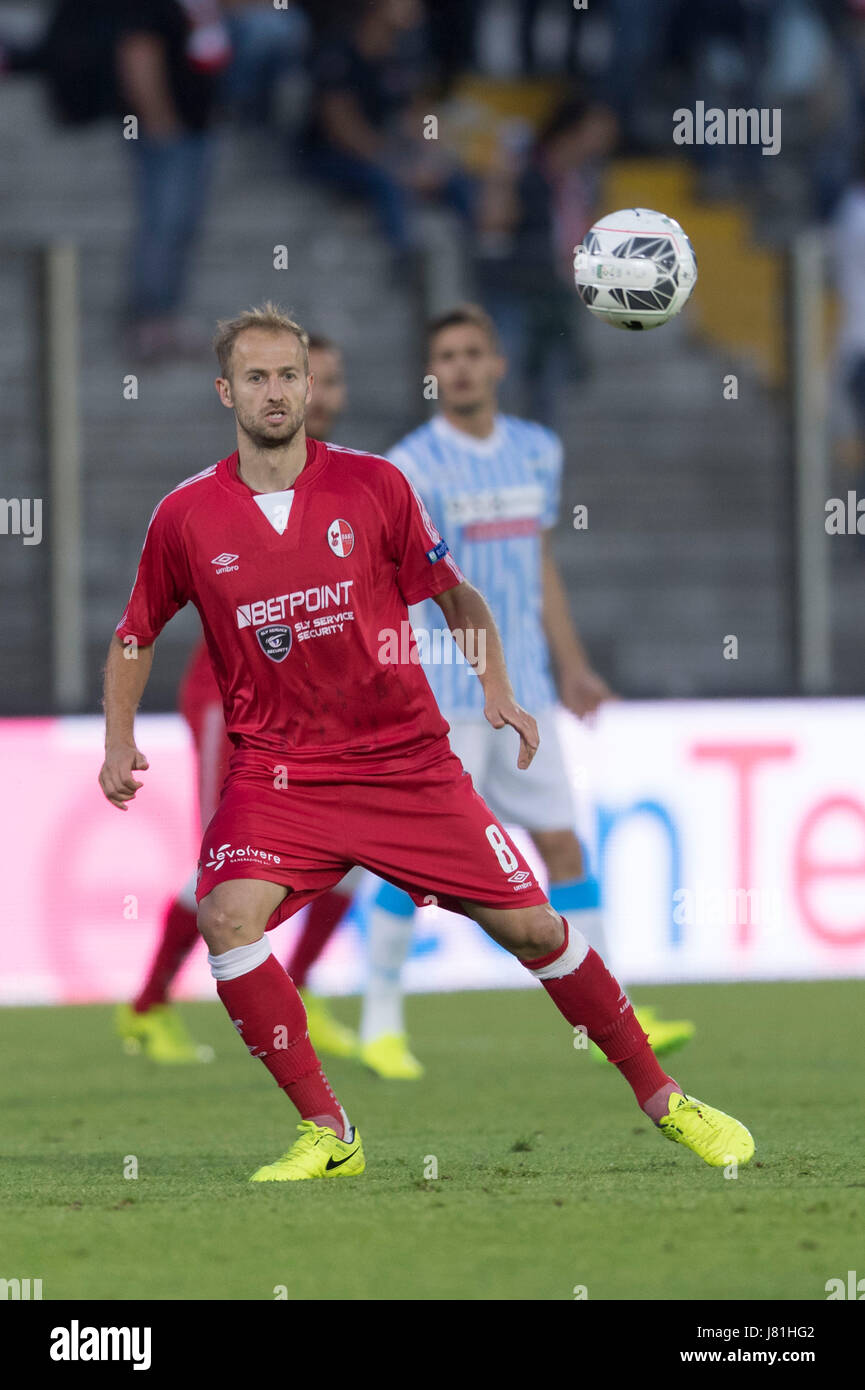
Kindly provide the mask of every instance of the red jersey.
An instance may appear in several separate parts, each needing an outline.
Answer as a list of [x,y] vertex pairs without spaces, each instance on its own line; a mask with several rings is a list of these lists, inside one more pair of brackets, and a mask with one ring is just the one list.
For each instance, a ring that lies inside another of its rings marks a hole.
[[448,726],[440,713],[410,636],[410,661],[387,661],[408,621],[407,607],[456,586],[464,578],[408,479],[385,458],[307,440],[307,462],[290,490],[256,494],[238,475],[237,453],[183,482],[159,503],[151,519],[130,600],[116,631],[147,647],[179,609],[191,601],[199,612],[229,734],[238,751],[232,762],[232,775],[245,769],[273,780],[277,768],[285,767],[288,778],[345,781],[354,773],[381,774],[423,766],[448,752]]

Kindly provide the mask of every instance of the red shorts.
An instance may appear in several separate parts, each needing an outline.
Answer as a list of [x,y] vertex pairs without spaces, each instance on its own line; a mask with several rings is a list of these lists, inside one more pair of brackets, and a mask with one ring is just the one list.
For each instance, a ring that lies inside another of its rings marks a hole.
[[354,775],[351,781],[327,783],[292,782],[284,789],[253,775],[232,776],[203,838],[196,897],[199,902],[221,882],[238,878],[262,879],[287,886],[288,894],[267,923],[270,930],[337,883],[354,864],[360,864],[408,893],[418,907],[432,902],[465,916],[462,901],[506,909],[544,904],[548,899],[521,853],[477,792],[456,756],[450,750],[439,761],[403,777]]

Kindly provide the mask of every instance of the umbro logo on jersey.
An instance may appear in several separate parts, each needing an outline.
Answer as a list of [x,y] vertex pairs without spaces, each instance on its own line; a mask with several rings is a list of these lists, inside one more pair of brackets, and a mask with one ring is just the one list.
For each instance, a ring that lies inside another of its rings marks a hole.
[[279,663],[285,660],[291,648],[292,640],[292,631],[290,626],[273,624],[256,630],[256,636],[263,651],[272,660]]
[[521,884],[531,877],[531,873],[524,871],[517,871],[508,877],[508,881],[517,884]]
[[328,543],[333,552],[342,559],[350,555],[354,547],[354,534],[350,525],[344,519],[335,519],[328,528],[327,537]]
[[216,573],[220,574],[238,570],[239,566],[234,563],[239,557],[235,554],[225,552],[212,559],[210,563],[217,567]]

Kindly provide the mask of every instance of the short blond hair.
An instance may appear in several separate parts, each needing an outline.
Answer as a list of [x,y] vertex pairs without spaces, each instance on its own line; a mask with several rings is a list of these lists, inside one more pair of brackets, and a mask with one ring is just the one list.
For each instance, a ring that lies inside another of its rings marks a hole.
[[305,329],[277,304],[269,300],[259,306],[248,309],[231,319],[219,321],[213,347],[218,359],[222,377],[228,379],[234,345],[239,335],[250,329],[257,329],[275,333],[292,333],[302,345],[305,372],[309,372],[309,336]]

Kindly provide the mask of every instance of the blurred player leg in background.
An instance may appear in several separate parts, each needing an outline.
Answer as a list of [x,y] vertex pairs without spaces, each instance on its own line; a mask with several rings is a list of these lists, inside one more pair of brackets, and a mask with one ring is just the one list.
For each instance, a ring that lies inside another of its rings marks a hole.
[[404,1016],[402,970],[410,950],[414,921],[415,908],[410,896],[391,884],[383,882],[369,912],[367,951],[367,979],[363,999],[360,1027],[360,1061],[385,1079],[404,1080],[420,1079],[425,1068],[410,1050]]
[[[194,1043],[178,1013],[169,1002],[169,994],[176,977],[199,938],[194,876],[169,904],[165,914],[161,936],[145,982],[132,1003],[119,1005],[116,1012],[116,1028],[128,1053],[143,1052],[153,1060],[170,1064],[213,1060],[212,1048]],[[203,639],[195,649],[184,676],[179,697],[179,709],[191,732],[196,754],[200,827],[206,826],[214,813],[233,747],[226,736],[223,708]]]
[[320,1054],[342,1057],[356,1057],[359,1049],[358,1033],[335,1018],[325,1000],[308,989],[306,982],[309,970],[323,952],[328,942],[350,907],[354,896],[367,873],[356,865],[336,887],[321,895],[310,904],[302,928],[286,966],[286,971],[297,987],[306,1008],[310,1041]]

